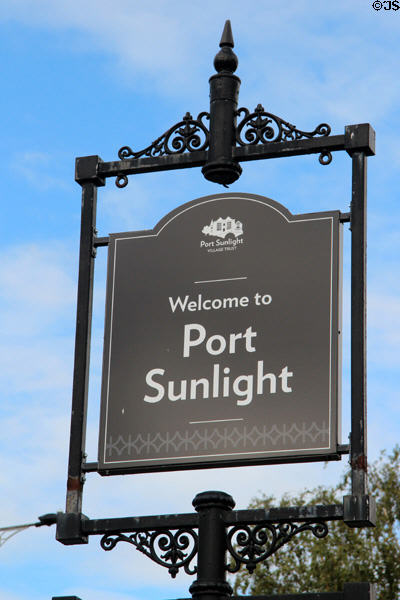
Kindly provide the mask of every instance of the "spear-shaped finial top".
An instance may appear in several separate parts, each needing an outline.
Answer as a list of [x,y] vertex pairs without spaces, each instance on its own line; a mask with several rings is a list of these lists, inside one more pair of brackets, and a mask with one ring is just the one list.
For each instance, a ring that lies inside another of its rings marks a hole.
[[238,60],[236,55],[233,51],[234,44],[230,20],[226,20],[220,43],[219,45],[221,49],[214,58],[214,66],[217,72],[234,73],[238,65]]
[[234,72],[238,65],[238,60],[232,49],[234,45],[230,21],[226,20],[220,44],[220,49],[214,60],[214,65],[217,72],[212,75],[209,80],[210,86],[210,113],[209,146],[207,160],[202,169],[202,173],[207,180],[224,185],[228,185],[234,182],[239,178],[242,171],[240,164],[233,157],[233,149],[236,144],[236,122],[240,79]]
[[231,24],[230,20],[226,20],[221,38],[220,44],[219,45],[221,48],[225,46],[232,48],[234,47],[234,43],[232,31]]

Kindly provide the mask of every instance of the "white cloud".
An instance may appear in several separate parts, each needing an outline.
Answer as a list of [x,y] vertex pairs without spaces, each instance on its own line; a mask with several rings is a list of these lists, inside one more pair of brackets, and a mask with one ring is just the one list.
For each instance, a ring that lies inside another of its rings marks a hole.
[[28,244],[2,250],[0,265],[0,358],[2,366],[0,381],[3,392],[14,396],[23,393],[30,393],[64,389],[70,382],[74,315],[76,298],[76,284],[72,276],[71,258],[63,245],[57,242],[42,244]]
[[[57,508],[61,508],[64,503],[63,494],[56,486],[58,480],[63,486],[64,474],[60,465],[65,465],[67,452],[69,410],[72,378],[73,330],[75,307],[76,285],[71,273],[71,261],[67,247],[58,242],[48,242],[42,245],[30,244],[3,249],[0,264],[0,307],[2,335],[0,341],[0,382],[2,399],[1,410],[2,433],[1,438],[0,478],[1,488],[13,501],[2,507],[2,518],[9,524],[34,520],[37,515],[52,509],[58,495]],[[24,484],[21,494],[21,480]],[[44,506],[47,497],[48,507]]]
[[[69,434],[69,420],[68,416],[69,399],[55,396],[56,403],[53,407],[47,402],[39,403],[36,396],[31,408],[27,402],[19,402],[17,411],[7,411],[2,415],[1,466],[1,474],[0,478],[1,488],[12,501],[3,505],[1,521],[3,526],[35,521],[39,515],[64,509],[64,487],[66,479],[66,464]],[[20,536],[26,536],[24,531]]]
[[[149,215],[152,205],[151,192],[148,185],[147,187],[143,181],[139,182],[132,176],[128,186],[125,190],[120,190],[111,188],[106,190],[102,197],[102,205],[104,209],[104,219],[111,231],[132,231],[145,229],[150,219]],[[98,223],[99,232],[103,230],[101,216]]]
[[398,296],[392,296],[381,293],[371,293],[368,298],[369,329],[370,343],[370,357],[373,363],[379,364],[382,367],[387,368],[400,367],[400,361],[398,351],[400,343],[400,300]]
[[0,589],[0,600],[25,600],[25,596],[23,596],[15,594],[9,590]]
[[10,166],[11,171],[15,173],[16,176],[25,178],[26,182],[33,187],[41,191],[55,188],[59,191],[69,188],[69,183],[60,176],[53,175],[60,168],[60,160],[55,163],[54,158],[51,154],[42,152],[26,152],[18,154],[18,158],[12,159]]
[[1,253],[0,270],[0,299],[2,306],[2,314],[0,324],[3,335],[24,336],[37,333],[71,309],[76,298],[76,284],[71,273],[71,258],[68,253],[65,246],[57,242],[51,243],[40,244],[28,244],[4,249]]
[[[212,64],[225,18],[231,18],[240,62],[238,73],[242,78],[244,97],[265,103],[272,97],[278,102],[282,115],[290,120],[302,115],[303,123],[298,123],[300,128],[312,125],[312,115],[318,111],[338,123],[381,119],[398,104],[400,91],[393,77],[397,63],[397,41],[394,19],[385,20],[362,0],[348,2],[338,0],[333,7],[315,0],[301,1],[284,5],[271,2],[262,4],[254,1],[247,3],[245,19],[242,5],[224,0],[218,3],[208,1],[185,3],[178,0],[167,2],[156,0],[150,5],[124,0],[116,4],[108,0],[89,0],[83,5],[76,0],[53,2],[49,0],[6,0],[1,4],[0,17],[4,20],[17,20],[31,27],[59,30],[73,30],[81,34],[80,50],[102,52],[114,57],[120,79],[126,84],[135,86],[139,76],[141,89],[154,89],[167,96],[195,100],[200,90],[207,95],[206,78],[200,88],[200,79],[212,74]],[[375,27],[378,36],[364,35],[368,27]]]
[[51,392],[56,393],[60,390],[68,389],[71,383],[73,346],[71,336],[70,340],[56,337],[52,340],[30,340],[25,339],[23,343],[19,344],[12,343],[8,340],[0,345],[0,359],[2,366],[0,381],[3,393],[10,394],[14,397],[22,393],[29,394]]

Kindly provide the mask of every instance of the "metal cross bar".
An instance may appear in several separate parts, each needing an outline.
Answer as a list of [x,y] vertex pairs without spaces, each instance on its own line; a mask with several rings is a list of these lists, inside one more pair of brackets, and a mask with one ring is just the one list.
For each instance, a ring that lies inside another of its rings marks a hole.
[[[279,507],[267,509],[237,510],[226,513],[223,518],[226,526],[250,524],[262,524],[272,522],[277,523],[290,521],[297,522],[309,522],[319,520],[343,520],[343,505],[312,505],[299,507]],[[198,515],[193,513],[180,514],[100,519],[86,519],[82,521],[82,532],[86,535],[98,535],[138,531],[189,528],[198,528]]]
[[[345,135],[334,135],[326,137],[265,143],[257,145],[239,146],[233,147],[232,152],[234,159],[239,162],[313,154],[317,154],[347,150]],[[97,164],[93,164],[92,177],[106,178],[170,170],[182,169],[202,166],[208,161],[208,151],[195,151],[187,154],[169,154],[157,157],[150,157],[126,159],[118,161],[105,162],[101,161]],[[357,137],[354,142],[354,150],[364,151],[367,156],[374,154],[374,146],[372,142],[366,145],[365,140]],[[87,176],[87,172],[82,174],[79,167],[88,157],[79,157],[77,161],[76,182],[81,183]]]
[[[194,574],[197,569],[191,565],[197,553],[200,566],[203,552],[209,557],[211,552],[209,545],[222,545],[224,549],[218,560],[222,560],[227,549],[232,559],[223,569],[234,573],[244,564],[251,573],[257,564],[265,560],[298,534],[307,531],[320,538],[325,537],[328,533],[327,522],[346,519],[345,505],[315,505],[299,507],[274,507],[269,509],[233,510],[234,502],[230,496],[222,492],[206,492],[197,495],[193,502],[198,513],[100,519],[92,519],[74,514],[59,513],[57,520],[57,540],[67,545],[83,543],[92,535],[102,535],[101,546],[105,551],[111,551],[120,542],[130,543],[147,556],[160,565],[168,568],[170,573],[174,578],[180,568],[184,568],[187,573]],[[218,528],[214,527],[217,518]],[[216,510],[218,514],[218,519],[214,514]],[[372,521],[365,524],[372,525]],[[207,550],[201,550],[205,546]]]

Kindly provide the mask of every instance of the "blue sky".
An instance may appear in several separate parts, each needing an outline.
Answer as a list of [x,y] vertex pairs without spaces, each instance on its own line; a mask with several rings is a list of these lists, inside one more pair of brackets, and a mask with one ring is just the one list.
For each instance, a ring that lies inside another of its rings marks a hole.
[[[80,188],[74,181],[74,157],[95,154],[113,161],[122,145],[141,150],[189,111],[194,115],[208,108],[208,81],[225,18],[231,18],[242,81],[239,105],[254,108],[260,101],[266,109],[308,131],[325,121],[340,135],[347,124],[370,122],[377,132],[377,156],[369,159],[368,260],[368,323],[369,455],[372,460],[399,441],[400,409],[398,385],[400,324],[398,199],[400,98],[398,38],[400,26],[400,11],[374,11],[369,0],[322,2],[317,0],[261,1],[211,0],[139,2],[135,1],[77,0],[2,0],[0,11],[1,95],[2,133],[0,142],[1,160],[0,322],[1,396],[0,481],[2,502],[1,525],[29,522],[41,514],[64,509],[69,427],[80,215]],[[115,600],[186,597],[190,579],[180,574],[173,583],[168,574],[128,546],[105,553],[94,538],[87,547],[64,547],[54,540],[54,527],[21,532],[0,549],[0,600],[33,600],[73,594],[85,600]],[[241,509],[260,491],[278,495],[338,480],[346,463],[262,467],[103,478],[91,473],[87,480],[83,511],[91,517],[190,512],[193,495],[209,488],[231,492]],[[337,209],[347,212],[350,200],[350,158],[336,153],[331,166],[321,167],[316,156],[243,164],[243,175],[230,191],[263,194],[283,204],[293,213]],[[131,177],[128,187],[119,191],[111,180],[99,191],[98,218],[99,236],[111,232],[152,228],[161,217],[183,202],[225,190],[204,180],[199,169]],[[100,248],[96,262],[93,339],[88,436],[89,460],[96,460],[98,407],[103,327],[106,252]],[[349,430],[348,332],[349,324],[349,233],[346,226],[344,249],[344,321],[343,442]]]

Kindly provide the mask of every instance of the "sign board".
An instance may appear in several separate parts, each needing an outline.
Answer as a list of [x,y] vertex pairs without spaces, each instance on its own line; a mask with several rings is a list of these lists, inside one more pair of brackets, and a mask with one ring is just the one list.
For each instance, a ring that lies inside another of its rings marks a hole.
[[248,194],[228,193],[198,199],[178,208],[164,218],[152,231],[110,234],[99,446],[99,473],[106,474],[252,464],[297,460],[301,457],[325,458],[337,452],[340,385],[340,233],[339,212],[293,215],[283,206],[267,198]]

